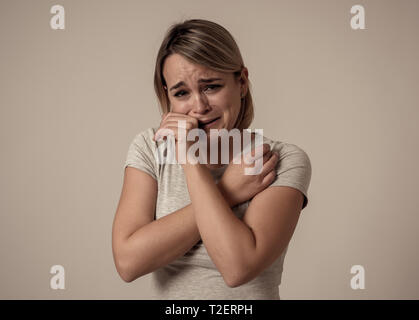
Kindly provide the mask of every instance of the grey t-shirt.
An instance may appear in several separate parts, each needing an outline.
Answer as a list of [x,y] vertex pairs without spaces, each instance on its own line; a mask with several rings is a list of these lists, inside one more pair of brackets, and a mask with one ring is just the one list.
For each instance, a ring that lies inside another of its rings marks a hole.
[[[151,273],[152,299],[220,299],[224,300],[249,299],[266,299],[273,300],[280,299],[279,292],[284,260],[288,247],[283,252],[273,263],[258,276],[252,280],[238,287],[231,288],[226,285],[220,273],[206,251],[205,245],[200,241],[183,256]],[[158,182],[158,195],[155,214],[155,220],[182,208],[191,203],[183,170],[180,164],[161,164],[158,160],[158,148],[161,142],[156,142],[152,140],[157,128],[148,128],[135,136],[129,147],[124,168],[127,166],[134,167],[147,173]],[[263,136],[263,143],[268,143],[280,156],[276,171],[277,175],[276,180],[268,187],[277,186],[288,186],[300,190],[304,196],[304,209],[308,202],[308,189],[311,177],[311,163],[306,153],[296,145],[272,140]],[[236,216],[242,219],[250,200],[231,208]],[[228,165],[210,171],[217,182]]]

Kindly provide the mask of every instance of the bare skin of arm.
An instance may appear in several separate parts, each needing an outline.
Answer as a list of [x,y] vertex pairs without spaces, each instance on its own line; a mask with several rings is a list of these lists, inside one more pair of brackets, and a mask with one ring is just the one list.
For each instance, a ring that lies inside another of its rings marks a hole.
[[[112,229],[112,246],[114,261],[120,277],[126,282],[130,282],[161,267],[166,265],[189,251],[201,238],[195,219],[194,207],[190,204],[181,209],[154,221],[154,215],[157,196],[157,182],[148,174],[135,168],[127,167],[125,170],[124,181],[120,199],[115,216]],[[224,178],[222,186],[217,185],[219,190],[226,202],[230,207],[250,199],[255,193],[266,188],[270,184],[265,181],[264,183],[255,180],[254,184],[239,185],[235,182],[230,183]],[[266,145],[263,153],[265,162],[271,157],[270,146]],[[234,196],[237,191],[242,195],[240,201]],[[216,196],[211,201],[220,201]]]

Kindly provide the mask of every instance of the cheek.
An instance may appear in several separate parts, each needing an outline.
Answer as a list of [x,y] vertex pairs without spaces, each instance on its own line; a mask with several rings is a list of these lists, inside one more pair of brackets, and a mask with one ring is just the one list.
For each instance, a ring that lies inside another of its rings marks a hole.
[[185,114],[187,113],[187,109],[184,105],[184,104],[174,101],[175,102],[171,101],[170,103],[170,107],[169,107],[171,112],[179,113],[183,114]]
[[236,104],[235,100],[234,95],[230,94],[226,94],[219,97],[218,101],[218,105],[222,108],[224,113],[229,115],[231,117],[235,112],[235,104]]
[[229,103],[228,108],[226,111],[227,115],[228,113],[229,121],[232,122],[232,126],[239,114],[241,107],[241,101],[235,101],[235,99],[232,99],[230,105]]
[[237,99],[236,95],[232,94],[227,94],[219,97],[215,100],[214,101],[214,105],[216,105],[221,109],[222,109],[224,123],[229,127],[233,126],[239,113],[240,109],[240,99],[237,100]]

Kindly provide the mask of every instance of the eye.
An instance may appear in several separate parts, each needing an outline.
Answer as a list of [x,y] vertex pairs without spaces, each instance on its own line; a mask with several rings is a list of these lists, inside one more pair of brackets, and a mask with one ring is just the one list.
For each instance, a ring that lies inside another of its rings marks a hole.
[[217,88],[222,86],[220,85],[209,85],[205,88],[211,88],[209,89],[213,90]]
[[[212,91],[220,87],[222,87],[222,85],[215,84],[213,85],[209,85],[205,87],[205,90],[210,89],[210,91]],[[185,95],[187,92],[183,90],[181,90],[177,92],[174,95],[174,96],[179,98]]]
[[179,91],[173,95],[176,97],[180,97],[184,95],[180,95],[180,93],[184,93],[186,91],[182,90],[180,91]]

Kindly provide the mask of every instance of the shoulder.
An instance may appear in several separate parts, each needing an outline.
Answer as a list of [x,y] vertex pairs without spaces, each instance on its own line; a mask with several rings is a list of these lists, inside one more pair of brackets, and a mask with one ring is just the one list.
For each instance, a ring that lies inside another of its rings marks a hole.
[[143,144],[147,144],[149,146],[157,145],[153,139],[155,133],[157,129],[153,127],[150,127],[148,128],[136,133],[132,141],[135,142]]
[[311,162],[309,156],[305,150],[299,146],[295,144],[287,142],[272,139],[263,135],[263,143],[266,143],[270,145],[272,151],[278,152],[279,156],[279,160],[286,160],[287,164],[296,163],[309,167],[311,172]]
[[299,162],[311,168],[311,164],[309,156],[305,150],[301,147],[295,144],[288,142],[282,141],[265,136],[258,133],[259,142],[257,140],[256,143],[262,142],[269,145],[272,151],[276,151],[279,155],[281,160],[287,159],[287,162]]
[[311,161],[309,156],[305,150],[299,146],[293,143],[276,140],[263,136],[263,143],[266,143],[270,145],[272,151],[278,152],[279,156],[279,160],[276,169],[276,178],[270,186],[289,186],[300,190],[304,196],[304,203],[303,208],[307,205],[308,199],[308,191],[311,179],[312,171]]
[[[305,150],[299,146],[295,144],[287,142],[283,142],[270,140],[271,150],[278,152],[280,161],[283,160],[287,162],[285,163],[289,165],[292,164],[299,164],[305,166],[311,170],[311,162],[309,156]],[[264,142],[267,143],[269,142]]]
[[154,158],[157,156],[158,142],[153,140],[157,128],[150,127],[148,128],[136,133],[133,138],[131,138],[130,148],[129,148],[131,152],[135,151],[136,153],[140,152]]
[[150,174],[153,178],[157,179],[158,173],[158,166],[156,162],[157,148],[156,142],[153,139],[156,128],[150,127],[135,134],[135,135],[131,140],[128,150],[124,167],[129,166],[142,170]]

